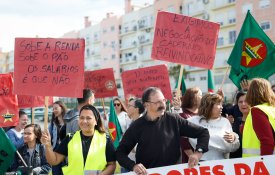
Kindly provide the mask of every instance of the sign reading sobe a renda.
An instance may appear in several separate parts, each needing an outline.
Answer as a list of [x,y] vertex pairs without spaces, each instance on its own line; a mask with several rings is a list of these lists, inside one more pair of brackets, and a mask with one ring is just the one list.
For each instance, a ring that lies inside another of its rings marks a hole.
[[84,51],[85,45],[84,39],[76,39],[42,38],[16,38],[15,41],[14,70],[14,93],[22,95],[51,96],[81,97],[84,85]]

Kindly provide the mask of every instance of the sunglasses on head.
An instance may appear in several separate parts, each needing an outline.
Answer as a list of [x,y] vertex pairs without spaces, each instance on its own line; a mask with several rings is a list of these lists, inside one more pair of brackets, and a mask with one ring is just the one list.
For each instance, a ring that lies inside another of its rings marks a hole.
[[120,106],[122,104],[118,103],[114,103],[114,106]]

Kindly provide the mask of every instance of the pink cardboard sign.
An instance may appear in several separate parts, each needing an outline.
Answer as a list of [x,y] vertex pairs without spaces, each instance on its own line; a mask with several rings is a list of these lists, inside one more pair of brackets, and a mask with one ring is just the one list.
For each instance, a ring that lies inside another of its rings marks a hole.
[[219,24],[199,19],[177,14],[166,12],[158,12],[156,24],[153,44],[152,51],[152,58],[154,59],[167,61],[182,64],[199,67],[210,69],[212,69],[214,63],[217,41],[219,29]]
[[84,39],[69,39],[37,38],[16,38],[15,41],[14,70],[14,93],[21,95],[46,96],[82,97],[82,93],[84,86],[84,47],[85,49]]
[[103,69],[94,71],[85,71],[85,82],[84,86],[85,88],[89,88],[95,91],[95,96],[96,98],[100,98],[109,97],[118,96],[114,75],[112,67],[107,69]]
[[157,87],[161,89],[165,97],[166,98],[171,100],[172,98],[170,83],[169,79],[168,70],[166,65],[156,65],[158,66],[154,66],[143,68],[126,71],[122,73],[122,78],[124,93],[126,99],[130,96],[132,96],[141,97],[143,93],[144,90],[149,87]]

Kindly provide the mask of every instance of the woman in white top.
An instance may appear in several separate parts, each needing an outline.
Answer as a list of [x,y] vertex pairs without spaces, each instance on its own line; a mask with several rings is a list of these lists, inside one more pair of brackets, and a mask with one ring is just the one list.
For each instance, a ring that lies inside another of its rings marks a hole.
[[131,123],[131,119],[129,117],[127,113],[127,110],[125,106],[122,101],[118,98],[117,97],[113,99],[113,101],[115,109],[119,122],[119,123],[121,127],[123,135],[125,132],[129,127]]
[[[197,124],[206,128],[209,130],[210,137],[209,144],[209,151],[203,154],[201,160],[218,160],[222,159],[229,158],[229,153],[234,151],[238,149],[240,145],[239,139],[237,134],[232,131],[232,127],[228,119],[221,116],[222,108],[222,103],[223,99],[219,94],[208,93],[202,97],[201,102],[198,113],[198,115],[188,119],[191,122]],[[196,139],[188,138],[190,143],[194,149],[197,143]]]

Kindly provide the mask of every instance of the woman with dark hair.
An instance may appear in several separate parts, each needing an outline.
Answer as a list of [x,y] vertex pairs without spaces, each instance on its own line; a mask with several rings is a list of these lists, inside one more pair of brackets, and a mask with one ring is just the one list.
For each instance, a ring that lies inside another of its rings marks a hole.
[[54,152],[52,149],[50,135],[48,132],[44,132],[41,139],[42,143],[46,146],[46,157],[48,162],[52,165],[56,165],[64,161],[67,156],[68,160],[68,166],[63,167],[62,170],[64,175],[71,174],[95,174],[100,172],[102,174],[113,174],[116,166],[115,150],[111,140],[105,133],[103,125],[101,120],[99,111],[95,107],[91,105],[84,105],[80,110],[79,120],[78,122],[80,130],[71,135],[66,136]]
[[115,109],[119,122],[119,123],[121,127],[122,133],[124,134],[125,132],[129,127],[131,123],[132,122],[127,113],[127,109],[124,104],[120,99],[116,97],[116,98],[113,99],[113,101]]
[[239,110],[242,114],[241,118],[241,122],[238,127],[240,131],[238,134],[240,139],[240,144],[241,146],[235,152],[231,152],[230,154],[230,158],[238,158],[242,157],[242,135],[243,125],[249,112],[250,108],[246,101],[246,94],[248,94],[244,91],[238,91],[236,97],[236,102]]
[[242,154],[243,157],[247,157],[265,155],[270,155],[275,154],[275,148],[274,150],[275,140],[274,136],[275,134],[275,95],[272,90],[271,85],[268,81],[262,78],[256,78],[251,81],[246,97],[246,102],[251,106],[250,111],[246,119],[243,131]]
[[[51,136],[51,141],[53,149],[54,151],[57,147],[65,137],[66,135],[66,126],[64,121],[64,117],[66,113],[67,109],[65,105],[62,101],[55,101],[53,105],[53,109],[52,118],[49,126],[48,129]],[[52,166],[52,174],[55,175],[62,175],[62,167],[64,163],[62,163],[56,166]]]
[[[212,93],[208,93],[202,97],[198,113],[199,116],[195,116],[188,119],[188,121],[201,126],[208,129],[210,135],[209,146],[208,144],[209,149],[208,152],[204,153],[201,160],[218,160],[222,159],[229,158],[229,153],[238,149],[240,145],[239,139],[237,134],[233,132],[230,122],[225,118],[221,116],[222,108],[222,103],[223,99],[220,95]],[[197,142],[196,139],[189,138],[189,141],[194,148]]]
[[[40,126],[36,124],[30,124],[25,127],[24,132],[24,145],[18,149],[18,151],[21,155],[28,167],[32,167],[33,169],[32,171],[34,175],[44,174],[48,174],[50,172],[51,168],[46,159],[45,154],[45,147],[41,144],[40,140],[42,134]],[[16,155],[14,164],[12,166],[12,170],[15,171],[17,170],[19,166],[24,166],[24,164],[20,158]]]

